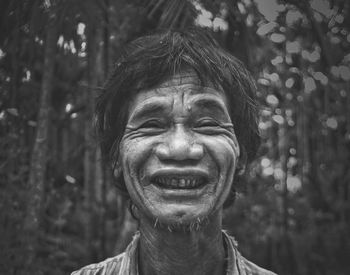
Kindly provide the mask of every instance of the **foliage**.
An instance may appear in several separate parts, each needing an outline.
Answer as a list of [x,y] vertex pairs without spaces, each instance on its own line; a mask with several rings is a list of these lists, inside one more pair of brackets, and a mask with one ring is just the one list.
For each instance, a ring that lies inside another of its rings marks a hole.
[[127,209],[127,201],[116,192],[111,175],[94,144],[91,123],[93,100],[125,42],[157,28],[186,27],[194,24],[210,30],[221,45],[245,62],[257,80],[261,105],[261,120],[259,125],[263,141],[256,161],[252,163],[245,180],[238,185],[239,196],[234,206],[226,211],[224,223],[226,229],[236,237],[245,256],[259,264],[282,274],[350,274],[348,259],[350,255],[350,205],[349,201],[350,163],[350,13],[350,2],[338,0],[286,1],[268,0],[166,1],[162,0],[114,1],[70,1],[9,0],[0,2],[0,136],[0,236],[0,271],[5,274],[23,273],[24,243],[29,238],[24,222],[33,191],[29,185],[30,167],[38,124],[42,123],[38,118],[45,70],[45,48],[48,44],[46,32],[51,13],[55,19],[58,37],[54,58],[54,75],[51,84],[50,116],[48,143],[49,152],[45,157],[46,169],[44,189],[38,193],[41,197],[35,268],[34,274],[66,274],[85,264],[97,261],[122,251],[130,239],[136,226]]

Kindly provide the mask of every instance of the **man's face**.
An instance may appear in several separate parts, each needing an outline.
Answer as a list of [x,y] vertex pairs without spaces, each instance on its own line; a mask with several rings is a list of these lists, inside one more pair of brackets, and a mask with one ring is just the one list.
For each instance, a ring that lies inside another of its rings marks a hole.
[[138,207],[140,214],[169,225],[180,224],[189,224],[207,217],[221,208],[230,191],[239,152],[239,148],[227,107],[227,100],[223,91],[219,91],[212,87],[201,87],[197,77],[192,73],[182,73],[165,82],[157,88],[138,93],[130,104],[127,125],[120,146],[120,159],[127,189],[133,202]]

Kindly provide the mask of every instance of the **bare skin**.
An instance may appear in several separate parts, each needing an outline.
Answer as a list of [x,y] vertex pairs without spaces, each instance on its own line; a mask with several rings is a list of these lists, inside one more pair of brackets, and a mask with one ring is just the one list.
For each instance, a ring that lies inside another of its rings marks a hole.
[[141,275],[162,274],[204,275],[208,274],[215,275],[220,275],[225,274],[225,252],[223,244],[221,229],[221,216],[217,215],[211,219],[207,225],[202,230],[189,232],[181,231],[171,232],[165,228],[156,230],[147,220],[142,220],[140,226],[141,235],[140,238],[139,272]]
[[230,191],[239,154],[239,148],[229,113],[224,92],[211,87],[201,87],[193,74],[184,73],[171,79],[156,89],[142,92],[136,96],[129,109],[129,118],[120,148],[121,152],[120,162],[127,188],[133,203],[136,205],[140,231],[139,262],[139,273],[143,275],[173,274],[190,275],[202,274],[221,275],[225,274],[225,252],[222,236],[222,206]]

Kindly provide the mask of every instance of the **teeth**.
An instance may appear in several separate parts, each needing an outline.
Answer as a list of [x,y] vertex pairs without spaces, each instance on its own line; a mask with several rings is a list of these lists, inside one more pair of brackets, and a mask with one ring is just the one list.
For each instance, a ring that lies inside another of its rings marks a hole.
[[186,185],[186,180],[184,179],[180,179],[179,184],[180,187],[185,187]]
[[154,180],[154,182],[168,188],[193,188],[197,187],[202,184],[202,180],[201,180],[197,178],[180,178],[160,177],[156,177]]

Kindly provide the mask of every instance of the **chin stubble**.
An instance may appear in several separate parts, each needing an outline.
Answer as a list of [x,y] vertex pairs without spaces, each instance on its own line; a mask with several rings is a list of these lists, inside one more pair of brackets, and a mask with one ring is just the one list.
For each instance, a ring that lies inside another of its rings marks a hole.
[[181,222],[167,223],[161,222],[157,217],[154,221],[154,223],[153,227],[155,228],[168,230],[170,232],[193,232],[202,230],[205,227],[209,224],[209,218],[207,217],[198,217],[198,218],[192,221],[188,222]]

